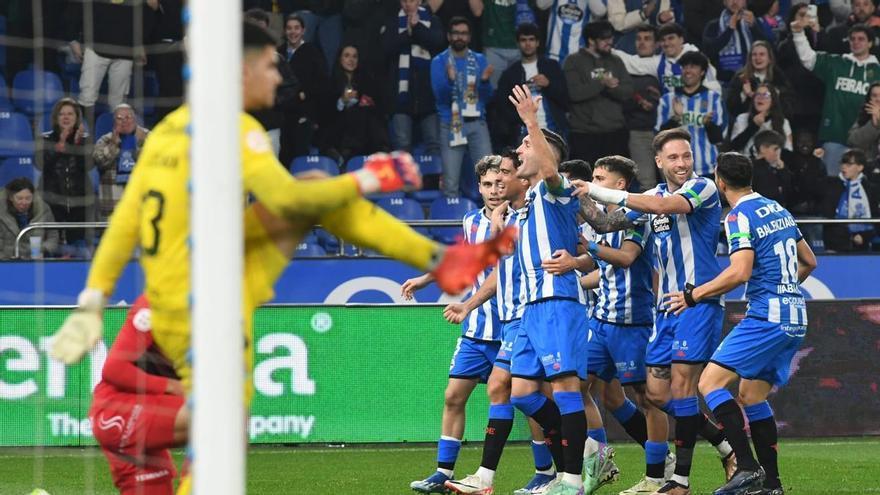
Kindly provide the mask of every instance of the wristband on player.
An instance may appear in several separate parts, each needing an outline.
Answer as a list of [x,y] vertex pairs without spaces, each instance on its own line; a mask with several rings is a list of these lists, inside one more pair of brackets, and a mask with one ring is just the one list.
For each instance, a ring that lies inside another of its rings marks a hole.
[[697,302],[693,296],[693,292],[696,287],[693,284],[687,283],[684,290],[683,294],[685,302],[688,307],[692,307],[696,306]]
[[607,188],[590,183],[589,188],[589,194],[591,198],[597,201],[608,204],[614,204],[620,206],[625,206],[629,193],[621,190]]

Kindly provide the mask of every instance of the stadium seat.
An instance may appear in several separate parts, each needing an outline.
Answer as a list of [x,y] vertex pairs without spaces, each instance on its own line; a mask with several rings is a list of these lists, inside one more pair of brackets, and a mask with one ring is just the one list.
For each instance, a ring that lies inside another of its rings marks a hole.
[[358,155],[350,157],[345,166],[345,172],[353,172],[362,168],[366,159],[367,159],[368,155]]
[[101,136],[107,133],[112,132],[114,124],[114,117],[112,112],[106,112],[108,113],[103,113],[96,118],[95,123],[95,133],[94,138],[96,142]]
[[377,202],[384,199],[401,199],[405,197],[405,193],[402,191],[393,191],[395,192],[382,193],[378,193],[367,195],[366,198],[374,202]]
[[443,196],[442,191],[429,189],[427,190],[412,191],[408,196],[417,201],[424,206],[428,207],[436,200]]
[[34,143],[33,130],[30,122],[26,116],[19,113],[11,112],[0,112],[0,157],[21,156],[32,156],[34,153]]
[[[453,220],[460,221],[465,214],[470,211],[477,208],[477,204],[466,198],[453,198],[441,197],[434,201],[430,207],[430,218],[440,220]],[[448,244],[454,243],[458,238],[462,236],[462,231],[461,227],[431,227],[431,236],[438,241]]]
[[436,155],[423,154],[421,155],[414,155],[414,158],[419,165],[422,175],[438,175],[442,174],[442,161],[440,156]]
[[0,74],[0,111],[12,111],[13,107],[12,103],[9,99],[9,91],[4,77]]
[[[30,115],[34,115],[50,111],[55,102],[65,96],[63,85],[59,76],[53,72],[31,69],[27,69],[16,74],[13,81],[13,89],[12,93],[14,106],[17,110]],[[42,88],[37,88],[38,78],[42,78]]]
[[4,186],[14,179],[21,177],[27,177],[36,185],[39,179],[40,173],[33,165],[33,158],[29,156],[21,156],[19,157],[12,157],[4,159],[0,163],[0,187]]
[[318,244],[311,243],[307,242],[301,242],[297,247],[295,253],[295,257],[321,257],[326,256],[326,252],[323,247]]
[[339,175],[339,168],[337,162],[333,159],[325,156],[317,155],[307,155],[294,158],[290,165],[290,170],[293,175],[310,170],[320,170],[325,172],[332,176]]
[[[398,219],[406,221],[409,220],[425,220],[424,211],[421,205],[416,201],[406,198],[385,198],[375,201],[377,205]],[[426,227],[414,227],[414,229],[424,235],[428,235]]]
[[[157,77],[154,71],[143,71],[143,86],[138,89],[136,78],[137,71],[133,69],[130,84],[129,99],[129,103],[138,110],[138,114],[153,115],[155,111],[155,100],[159,95],[159,86]],[[140,90],[141,94],[137,94]]]

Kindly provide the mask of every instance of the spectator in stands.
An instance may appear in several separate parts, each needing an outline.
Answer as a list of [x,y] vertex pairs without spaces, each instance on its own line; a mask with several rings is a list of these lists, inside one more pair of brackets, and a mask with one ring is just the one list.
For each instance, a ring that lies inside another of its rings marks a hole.
[[289,165],[293,158],[309,154],[315,135],[330,104],[330,100],[328,96],[329,82],[324,58],[316,45],[305,41],[306,24],[302,17],[297,14],[290,14],[285,21],[285,41],[279,47],[278,51],[299,83],[298,96],[291,105],[291,109],[286,111],[281,133],[280,160],[282,164]]
[[673,92],[668,92],[661,96],[658,106],[655,130],[660,131],[673,128],[682,127],[691,134],[694,159],[693,168],[697,175],[709,177],[713,174],[718,153],[717,147],[723,140],[723,135],[727,125],[723,102],[719,92],[706,88],[703,82],[709,62],[704,54],[697,52],[687,52],[680,58],[682,87]]
[[494,69],[490,81],[493,88],[497,88],[499,80],[504,70],[520,60],[520,52],[517,46],[517,41],[516,37],[518,2],[498,2],[494,0],[471,0],[476,14],[480,19],[482,46],[487,61]]
[[[88,135],[83,124],[83,116],[80,108],[72,98],[61,98],[54,106],[51,114],[52,130],[42,135],[40,155],[34,163],[42,172],[39,190],[42,197],[50,207],[55,220],[61,222],[80,222],[93,221],[95,217],[95,187],[88,173],[94,166],[88,141]],[[64,234],[64,244],[87,246],[93,234],[81,229],[65,229]]]
[[491,98],[492,90],[489,80],[493,70],[483,55],[468,48],[471,35],[471,24],[464,16],[451,19],[447,34],[450,47],[433,58],[431,65],[432,88],[440,121],[440,138],[443,167],[443,192],[448,197],[459,197],[459,184],[465,152],[472,160],[491,154],[492,148],[486,117],[486,105]]
[[[35,192],[34,184],[26,176],[11,180],[0,193],[0,203],[6,206],[0,210],[0,259],[8,259],[14,256],[16,240],[22,229],[33,223],[51,222],[55,221],[50,208]],[[34,230],[23,238],[20,248],[20,254],[22,258],[31,258],[31,247],[36,248],[36,241],[31,239],[40,238],[40,252],[50,255],[54,254],[58,247],[58,232],[54,230],[42,231]]]
[[[474,26],[479,26],[478,5],[472,0],[425,0],[424,2],[431,12],[439,18],[441,25],[448,29],[453,18],[462,17],[468,20],[474,32]],[[469,46],[473,49],[479,51],[481,48],[481,37],[472,38]]]
[[612,53],[613,29],[608,21],[596,21],[588,24],[584,30],[588,45],[567,58],[563,66],[570,99],[570,133],[571,157],[585,160],[591,163],[603,156],[628,154],[628,133],[623,113],[623,102],[632,97],[633,89],[632,80],[621,59]]
[[129,104],[120,104],[113,110],[114,122],[112,131],[100,137],[96,143],[93,152],[94,161],[101,175],[99,194],[98,218],[105,219],[109,217],[122,195],[123,190],[138,158],[149,130],[138,125],[137,118],[134,110]]
[[735,72],[745,66],[753,41],[765,38],[756,21],[754,13],[746,8],[746,0],[724,0],[725,9],[721,13],[720,17],[709,21],[703,34],[703,50],[718,67],[718,79],[723,83],[727,83],[733,76]]
[[759,131],[754,138],[756,151],[753,161],[753,175],[752,184],[754,191],[768,198],[778,202],[786,209],[795,198],[794,179],[792,171],[787,167],[782,155],[783,146],[785,142],[783,135],[771,129]]
[[542,10],[549,10],[549,19],[547,29],[547,56],[561,64],[569,54],[577,52],[584,44],[583,28],[590,22],[604,18],[607,12],[607,8],[604,0],[580,0],[573,2],[566,0],[536,0],[537,7]]
[[849,29],[857,25],[865,25],[870,29],[872,42],[872,50],[876,56],[880,54],[876,51],[880,49],[880,16],[876,16],[877,0],[850,0],[851,10],[844,23],[829,28],[825,34],[820,38],[819,49],[825,52],[842,55],[851,52],[849,44]]
[[620,33],[614,44],[615,48],[631,54],[636,54],[635,40],[637,27],[645,23],[651,24],[655,26],[675,22],[676,18],[670,0],[607,0],[608,20],[616,32]]
[[795,20],[792,24],[793,40],[801,63],[807,68],[811,70],[824,82],[826,91],[819,134],[819,139],[824,142],[825,155],[824,160],[830,176],[835,173],[835,164],[840,164],[840,158],[845,150],[849,130],[858,116],[869,85],[880,78],[880,64],[875,56],[870,53],[872,45],[872,34],[869,28],[862,25],[853,26],[849,32],[850,44],[852,51],[844,56],[815,52],[810,45],[804,33],[804,22]]
[[[151,33],[154,14],[159,6],[159,0],[147,0],[143,2],[71,2],[72,10],[70,48],[76,59],[82,62],[78,101],[90,126],[94,121],[94,109],[105,74],[108,79],[108,105],[113,109],[128,97],[134,62],[145,64],[146,58],[143,46],[145,33]],[[85,23],[86,10],[92,15],[91,22]],[[93,32],[86,32],[86,26],[94,26]]]
[[880,146],[880,82],[875,82],[870,85],[861,111],[856,121],[849,132],[847,145],[862,150],[866,155],[869,164],[876,161],[878,157],[878,146]]
[[[386,30],[386,20],[395,19],[401,5],[400,0],[345,0],[342,9],[344,31],[343,41],[359,48],[359,66],[368,72],[385,86],[397,82],[397,75],[386,81],[388,62],[383,44],[384,34]],[[394,53],[391,57],[394,61],[398,60],[398,54]],[[416,0],[410,0],[417,8],[420,2]],[[442,28],[438,32],[438,39],[442,39]],[[395,23],[393,33],[398,31]],[[386,97],[386,102],[394,101]]]
[[785,75],[775,64],[775,55],[772,47],[767,41],[759,40],[754,42],[746,65],[735,74],[729,84],[726,104],[729,115],[738,115],[748,111],[752,104],[752,100],[757,87],[761,83],[771,83],[779,92],[782,99],[783,110],[787,110],[785,95],[788,88],[788,81]]
[[784,29],[784,20],[780,12],[780,4],[778,0],[753,0],[748,3],[756,18],[757,25],[761,31],[765,40],[772,46],[776,45],[779,33]]
[[[638,182],[641,190],[646,190],[654,187],[657,183],[656,168],[652,146],[657,107],[662,89],[655,75],[638,75],[632,77],[634,90],[630,98],[624,101],[624,113],[626,121],[626,126],[629,131],[629,156],[636,162]],[[649,58],[654,56],[656,49],[656,36],[657,30],[653,25],[643,24],[637,28],[636,39],[636,54],[643,58]]]
[[353,155],[367,155],[381,151],[386,152],[390,149],[385,108],[382,97],[382,88],[368,72],[360,67],[358,47],[346,44],[342,48],[335,64],[332,76],[332,91],[337,98],[326,127],[325,143],[322,149],[322,154],[346,161]]
[[794,176],[794,186],[795,192],[793,204],[789,204],[789,211],[797,215],[817,215],[818,207],[819,193],[823,179],[827,176],[825,167],[821,158],[825,151],[816,146],[816,139],[813,131],[803,129],[795,132],[795,140],[794,152],[790,154],[786,160],[786,164]]
[[822,104],[825,90],[821,80],[800,62],[790,31],[790,27],[795,20],[800,21],[805,24],[804,34],[811,47],[818,47],[820,28],[817,18],[808,16],[808,4],[799,4],[791,7],[788,14],[784,32],[779,33],[782,40],[778,45],[777,60],[778,67],[783,72],[790,85],[790,97],[791,104],[786,106],[787,115],[798,129],[805,129],[815,132],[819,127]]
[[542,128],[547,128],[566,136],[568,129],[566,110],[568,106],[568,92],[564,75],[558,62],[540,55],[539,27],[531,22],[517,26],[516,36],[521,58],[518,63],[506,69],[500,78],[495,96],[496,120],[491,124],[495,148],[514,147],[521,141],[523,127],[515,108],[507,99],[516,85],[528,84],[533,96],[542,96],[542,102],[538,114],[539,123]]
[[[876,218],[878,211],[878,192],[863,173],[867,163],[865,155],[861,150],[849,150],[842,155],[840,165],[840,174],[826,178],[822,188],[822,199],[820,205],[820,213],[827,218],[845,218],[849,219]],[[826,249],[837,251],[862,251],[870,249],[870,243],[877,232],[872,224],[830,224],[824,226],[824,240]]]
[[149,61],[155,71],[158,82],[158,95],[159,99],[156,103],[156,122],[160,120],[174,109],[183,103],[184,87],[182,72],[184,57],[182,9],[184,0],[159,0],[156,12],[156,18],[151,37],[152,42],[158,44],[154,52],[149,55]]
[[757,148],[754,142],[757,133],[762,130],[773,130],[783,136],[783,148],[789,151],[793,150],[792,141],[792,131],[789,121],[785,118],[780,99],[779,93],[775,86],[768,83],[761,83],[756,86],[752,103],[748,111],[737,115],[730,134],[731,145],[730,149],[744,154],[748,156],[755,156]]
[[292,0],[296,16],[303,20],[304,36],[306,43],[312,43],[318,45],[323,53],[325,63],[321,66],[325,69],[333,65],[334,58],[338,52],[343,35],[343,27],[341,15],[343,0]]
[[[663,94],[682,86],[680,57],[687,52],[700,52],[699,48],[691,44],[685,44],[685,32],[682,26],[675,23],[662,25],[658,30],[658,37],[662,53],[649,57],[636,56],[623,51],[614,49],[612,53],[622,59],[629,73],[634,76],[639,75],[649,75],[659,78]],[[717,80],[715,68],[710,64],[707,69],[703,85],[710,89],[720,92],[721,88]]]
[[419,0],[400,0],[400,9],[397,15],[389,19],[385,26],[382,37],[385,55],[388,61],[388,83],[389,93],[386,97],[390,103],[392,133],[391,138],[392,146],[396,149],[412,151],[414,126],[418,125],[427,153],[439,156],[440,146],[439,125],[431,82],[431,58],[441,51],[444,45],[443,29],[439,19],[426,8],[419,6]]

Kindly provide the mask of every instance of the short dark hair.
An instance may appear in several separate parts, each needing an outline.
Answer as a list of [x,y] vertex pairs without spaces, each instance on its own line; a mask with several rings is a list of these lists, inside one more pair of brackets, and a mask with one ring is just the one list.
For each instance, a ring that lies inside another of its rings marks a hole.
[[841,164],[846,163],[854,163],[866,167],[868,162],[866,154],[863,150],[854,148],[845,152],[841,157]]
[[708,70],[709,62],[707,57],[701,53],[696,51],[690,51],[685,53],[679,58],[678,63],[682,67],[690,65],[693,66],[698,66],[705,72]]
[[260,50],[268,46],[276,47],[279,42],[277,38],[267,30],[255,22],[250,20],[243,20],[243,50]]
[[592,178],[592,168],[587,161],[577,159],[573,159],[571,160],[563,161],[559,166],[558,170],[560,174],[564,173],[568,174],[569,179],[576,179],[586,181],[590,181]]
[[724,152],[719,155],[717,160],[716,171],[717,176],[729,186],[735,189],[741,189],[750,188],[752,184],[752,174],[753,166],[751,160],[746,156],[740,153],[734,152]]
[[658,38],[658,31],[656,27],[650,24],[646,23],[642,23],[637,26],[636,31],[640,33],[643,32],[650,32],[653,36],[655,40]]
[[870,43],[873,45],[875,41],[875,36],[871,29],[867,25],[862,23],[858,23],[850,27],[847,34],[847,38],[851,37],[853,33],[860,32],[864,33]]
[[566,142],[562,136],[546,128],[542,128],[541,131],[545,138],[553,149],[554,148],[558,154],[559,163],[566,161],[569,155],[569,149]]
[[11,180],[5,185],[7,192],[8,197],[10,200],[12,195],[26,189],[33,193],[35,192],[35,187],[33,183],[29,178],[25,177],[19,177]]
[[785,137],[777,131],[770,129],[765,129],[756,133],[753,139],[754,146],[756,150],[760,151],[761,147],[768,146],[777,146],[781,148],[785,145]]
[[674,129],[669,129],[659,132],[654,138],[652,142],[652,149],[655,155],[658,155],[662,150],[666,143],[676,140],[682,140],[686,141],[690,144],[692,142],[692,138],[689,132],[682,128],[672,128]]
[[686,33],[684,29],[680,24],[676,23],[668,23],[659,27],[657,34],[659,40],[666,36],[672,34],[676,35],[680,37],[684,38]]
[[517,40],[522,36],[534,36],[540,41],[540,34],[539,28],[536,24],[529,22],[517,25],[515,36]]
[[502,156],[491,154],[483,157],[475,163],[475,173],[478,179],[482,177],[492,170],[498,171]]
[[583,34],[585,39],[604,39],[613,37],[614,29],[610,22],[603,20],[598,21],[590,21],[583,29]]
[[454,26],[464,24],[468,26],[468,30],[471,34],[473,30],[471,22],[468,18],[461,16],[455,16],[450,19],[449,23],[448,32],[451,33]]
[[514,148],[509,147],[503,150],[500,155],[502,158],[506,158],[510,159],[513,163],[514,169],[518,169],[522,163],[520,158],[518,154]]
[[301,26],[305,29],[307,26],[305,20],[303,16],[297,13],[291,13],[285,17],[285,21],[284,23],[285,27],[286,25],[289,21],[294,20],[300,23]]
[[612,155],[603,157],[597,160],[594,165],[594,169],[604,168],[611,172],[618,174],[624,179],[627,187],[628,187],[636,177],[636,173],[637,167],[634,161],[628,158],[618,155]]
[[244,12],[244,17],[246,20],[250,20],[258,22],[262,22],[268,25],[270,22],[270,17],[268,13],[264,10],[255,6],[254,8],[249,9]]

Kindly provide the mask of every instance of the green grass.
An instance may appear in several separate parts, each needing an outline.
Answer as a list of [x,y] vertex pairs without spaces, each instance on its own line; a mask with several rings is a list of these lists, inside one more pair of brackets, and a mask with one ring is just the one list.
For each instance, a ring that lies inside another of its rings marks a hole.
[[[261,495],[292,494],[410,494],[409,482],[423,477],[433,471],[435,455],[433,446],[395,446],[330,448],[304,447],[255,447],[249,452],[248,493]],[[780,468],[786,492],[796,495],[855,494],[880,493],[876,481],[880,456],[880,438],[860,439],[784,440],[780,446]],[[91,449],[0,449],[0,495],[25,495],[37,486],[43,488],[53,495],[114,494],[105,459],[98,450]],[[532,471],[531,451],[527,444],[514,444],[507,447],[498,471],[496,494],[510,493],[528,480]],[[695,493],[709,493],[722,482],[722,471],[714,451],[703,443],[697,449],[691,480]],[[643,452],[633,444],[619,444],[616,460],[623,473],[619,482],[596,493],[613,495],[638,481],[643,473]],[[461,476],[476,471],[482,450],[479,444],[463,446],[456,475]]]

